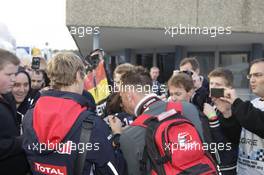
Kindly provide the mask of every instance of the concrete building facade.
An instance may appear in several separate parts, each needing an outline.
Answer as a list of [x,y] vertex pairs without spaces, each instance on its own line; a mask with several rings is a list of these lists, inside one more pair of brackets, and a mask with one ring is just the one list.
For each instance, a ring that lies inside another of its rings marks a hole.
[[94,48],[103,48],[111,57],[108,64],[114,66],[123,62],[129,62],[143,65],[149,68],[154,65],[160,67],[161,71],[161,79],[164,83],[171,75],[173,70],[178,68],[178,65],[181,59],[188,56],[196,56],[200,63],[202,74],[206,75],[211,70],[216,67],[226,67],[231,69],[235,76],[235,86],[239,88],[246,88],[248,84],[246,78],[248,63],[253,59],[263,57],[264,31],[264,0],[143,0],[67,0],[66,13],[66,23],[68,28],[80,51],[81,55],[85,56]]

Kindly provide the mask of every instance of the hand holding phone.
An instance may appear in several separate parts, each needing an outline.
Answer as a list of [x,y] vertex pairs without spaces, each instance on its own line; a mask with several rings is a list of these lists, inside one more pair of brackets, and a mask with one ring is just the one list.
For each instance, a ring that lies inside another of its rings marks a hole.
[[33,57],[32,60],[31,68],[35,70],[38,70],[40,67],[40,57]]

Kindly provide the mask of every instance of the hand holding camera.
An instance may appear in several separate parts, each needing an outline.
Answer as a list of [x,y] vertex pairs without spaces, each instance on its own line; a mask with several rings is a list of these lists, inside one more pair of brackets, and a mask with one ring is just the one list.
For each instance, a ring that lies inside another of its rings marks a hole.
[[231,106],[234,101],[237,97],[236,93],[234,89],[224,88],[211,88],[210,91],[210,96],[212,99],[212,100],[216,106],[219,111],[223,114],[225,118],[229,118],[232,114],[231,110]]
[[224,97],[221,97],[220,99],[225,101],[231,104],[235,103],[234,102],[238,97],[235,89],[225,88],[224,93]]
[[234,100],[238,98],[235,89],[227,88],[211,88],[210,91],[210,97],[215,98],[219,98],[219,99],[227,102],[231,104],[233,104]]
[[86,68],[86,72],[90,72],[95,69],[96,69],[96,68],[100,62],[102,60],[103,60],[104,55],[104,51],[101,49],[96,49],[93,51],[85,57],[84,62]]
[[207,103],[204,103],[203,113],[204,113],[209,120],[213,120],[217,118],[217,117],[214,107]]
[[31,68],[34,70],[39,70],[40,68],[40,57],[33,57],[32,60]]

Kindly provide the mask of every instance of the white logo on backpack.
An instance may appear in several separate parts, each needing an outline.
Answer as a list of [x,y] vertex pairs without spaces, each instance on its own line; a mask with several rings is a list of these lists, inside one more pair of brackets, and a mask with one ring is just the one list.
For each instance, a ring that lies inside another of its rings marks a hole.
[[161,121],[173,115],[177,114],[177,111],[175,109],[171,109],[171,110],[166,111],[162,113],[157,116],[158,121]]
[[180,132],[178,135],[178,142],[180,147],[182,147],[186,146],[186,144],[190,143],[192,140],[192,136],[187,132]]

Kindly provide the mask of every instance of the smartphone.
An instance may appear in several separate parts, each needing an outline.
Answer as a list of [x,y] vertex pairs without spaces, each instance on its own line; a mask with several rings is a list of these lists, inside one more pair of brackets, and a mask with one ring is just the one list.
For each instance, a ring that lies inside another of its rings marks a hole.
[[38,70],[40,67],[40,57],[33,57],[32,60],[31,68],[35,70]]
[[210,91],[210,96],[213,97],[217,98],[224,97],[224,89],[222,88],[211,88]]

